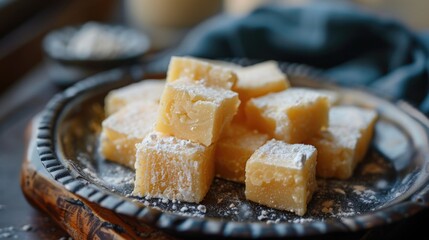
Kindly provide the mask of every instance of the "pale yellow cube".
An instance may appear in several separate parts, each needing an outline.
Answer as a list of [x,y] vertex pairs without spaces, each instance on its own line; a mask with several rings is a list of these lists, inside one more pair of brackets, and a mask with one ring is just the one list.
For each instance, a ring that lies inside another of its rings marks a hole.
[[102,122],[102,131],[100,137],[100,145],[99,152],[107,159],[134,169],[136,150],[135,145],[141,142],[146,135],[153,130],[154,125],[156,121],[159,104],[152,102],[142,101],[144,102],[138,102],[128,105],[121,110],[113,114]]
[[199,82],[207,86],[212,87],[218,87],[228,89],[230,90],[235,84],[237,80],[237,77],[233,70],[229,68],[222,67],[205,61],[194,58],[188,57],[172,57],[168,69],[167,78],[167,82],[172,82],[184,78]]
[[265,143],[268,139],[267,135],[259,133],[255,130],[252,130],[237,124],[231,124],[224,129],[222,136],[217,143],[215,157],[216,175],[221,178],[235,182],[244,183],[246,162],[254,152],[257,149]]
[[277,62],[273,61],[267,61],[265,62],[246,67],[236,70],[238,80],[233,90],[239,93],[240,101],[245,102],[249,99],[265,95],[269,93],[277,92],[282,91],[288,88],[290,84],[286,76],[279,68]]
[[356,152],[358,141],[361,136],[360,131],[354,130],[344,127],[331,126],[327,129],[322,131],[305,143],[315,146],[318,151],[317,166],[316,176],[326,178],[346,179],[351,177],[358,162],[356,156]]
[[339,106],[331,108],[329,115],[330,119],[329,121],[329,125],[335,127],[347,127],[352,131],[356,130],[360,132],[361,136],[358,140],[356,152],[356,161],[359,162],[363,159],[367,151],[371,141],[373,135],[375,123],[376,123],[378,116],[377,112],[375,110],[362,108],[354,106]]
[[209,189],[214,176],[214,162],[213,158],[214,150],[214,146],[206,147],[200,144],[155,132],[151,132],[141,143],[137,145],[136,175],[133,194],[139,196],[147,196],[171,199],[197,203],[202,201]]
[[249,100],[246,106],[246,116],[248,125],[253,127],[277,139],[283,140],[289,143],[300,143],[310,138],[317,133],[323,128],[328,126],[329,110],[329,102],[326,95],[307,89],[297,89],[291,88],[284,91],[267,95]]
[[227,90],[219,88],[212,88],[197,84],[192,84],[187,81],[174,81],[167,84],[160,104],[160,109],[158,119],[155,128],[157,131],[183,139],[188,139],[202,144],[208,146],[217,141],[224,127],[230,123],[239,106],[239,101],[237,93]]
[[310,145],[296,144],[288,144],[282,141],[274,140],[270,140],[256,151],[247,162],[246,167],[245,194],[247,199],[269,207],[293,212],[301,216],[305,214],[307,210],[307,205],[311,198],[317,186],[316,179],[316,169],[317,149]]
[[282,91],[288,88],[290,84],[286,76],[279,68],[277,62],[273,61],[267,61],[265,62],[246,67],[240,69],[236,69],[238,80],[236,84],[233,88],[239,95],[241,103],[237,114],[234,120],[237,122],[243,121],[245,118],[245,112],[244,108],[246,103],[249,99],[265,95],[271,93]]
[[110,115],[119,110],[128,104],[138,101],[148,101],[158,103],[161,97],[165,84],[165,80],[152,80],[148,79],[137,83],[131,84],[121,88],[113,90],[109,92],[105,99],[105,111],[107,116]]

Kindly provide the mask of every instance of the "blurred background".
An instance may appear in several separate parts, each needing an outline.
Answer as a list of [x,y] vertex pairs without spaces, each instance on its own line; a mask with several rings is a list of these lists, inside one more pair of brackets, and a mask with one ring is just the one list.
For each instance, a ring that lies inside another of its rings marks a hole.
[[[6,236],[22,239],[66,239],[67,234],[56,226],[47,216],[33,209],[25,200],[20,190],[19,181],[19,174],[26,147],[23,140],[25,129],[31,120],[45,105],[53,95],[59,91],[61,87],[92,73],[116,66],[118,62],[109,61],[101,66],[94,67],[98,61],[89,62],[94,68],[83,73],[81,68],[61,65],[69,59],[52,60],[63,56],[57,43],[52,44],[51,57],[47,57],[47,52],[43,50],[43,43],[47,34],[67,26],[75,26],[94,21],[107,24],[121,25],[135,29],[149,40],[151,47],[141,49],[141,55],[135,55],[144,60],[177,46],[187,33],[205,20],[215,15],[222,14],[238,17],[243,16],[262,4],[272,3],[290,5],[311,4],[312,0],[153,0],[0,0],[0,184],[0,238]],[[345,4],[371,11],[378,15],[396,18],[416,31],[429,31],[429,0],[315,0],[315,2],[330,2],[336,4]],[[115,32],[107,31],[107,35],[100,34],[103,29],[89,27],[87,31],[69,48],[83,56],[99,56],[104,53],[111,54],[116,45]],[[72,59],[72,66],[81,66],[88,62]],[[71,77],[71,81],[66,83],[52,77]],[[424,89],[428,87],[424,84],[423,87],[413,86],[413,89]],[[127,44],[127,34],[120,34]],[[62,37],[69,41],[67,32]],[[124,63],[123,58],[119,63]]]
[[[65,26],[80,24],[90,21],[96,21],[128,25],[138,29],[148,35],[151,41],[151,51],[154,52],[175,46],[186,33],[195,26],[211,16],[223,12],[237,16],[244,15],[259,5],[272,2],[290,5],[307,3],[311,0],[208,0],[204,1],[194,0],[183,0],[179,1],[161,0],[154,1],[146,0],[41,0],[0,0],[0,92],[4,92],[10,86],[43,62],[42,39],[50,31]],[[429,15],[427,11],[429,7],[429,0],[362,0],[346,1],[324,0],[341,4],[354,4],[360,7],[365,8],[378,14],[392,16],[401,20],[414,29],[424,30],[429,28]]]

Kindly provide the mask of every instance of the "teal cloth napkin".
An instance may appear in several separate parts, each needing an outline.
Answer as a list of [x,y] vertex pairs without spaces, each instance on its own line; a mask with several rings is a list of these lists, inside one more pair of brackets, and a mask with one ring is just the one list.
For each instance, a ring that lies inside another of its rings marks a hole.
[[310,65],[322,69],[326,76],[338,83],[349,86],[363,85],[374,91],[382,94],[393,99],[405,99],[421,109],[425,114],[429,114],[428,69],[429,71],[429,36],[422,33],[415,33],[396,20],[384,18],[358,9],[349,5],[311,4],[311,5],[288,7],[274,5],[260,7],[244,18],[235,18],[225,15],[218,16],[202,24],[192,31],[178,48],[164,54],[155,61],[152,65],[159,68],[166,68],[170,55],[188,55],[207,58],[223,58],[240,57],[263,60],[270,59]]

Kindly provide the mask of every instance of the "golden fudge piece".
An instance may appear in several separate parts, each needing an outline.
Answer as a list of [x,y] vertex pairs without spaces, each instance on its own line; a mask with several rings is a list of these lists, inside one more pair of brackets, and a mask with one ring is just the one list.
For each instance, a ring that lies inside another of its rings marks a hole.
[[237,93],[223,89],[206,87],[200,84],[193,84],[188,81],[182,80],[167,84],[161,100],[159,114],[155,128],[157,131],[183,139],[188,139],[202,144],[208,146],[217,141],[224,127],[229,124],[237,110],[239,101]]
[[316,179],[316,169],[317,149],[310,145],[290,144],[276,140],[270,140],[253,154],[246,164],[245,194],[247,199],[277,209],[291,211],[300,216],[305,215],[307,208],[307,204],[310,200],[317,186]]
[[201,83],[207,86],[212,87],[219,87],[227,89],[231,89],[235,84],[237,80],[237,77],[233,70],[203,61],[195,58],[187,57],[172,57],[169,66],[167,76],[167,82],[172,82],[184,78],[193,80]]
[[237,84],[233,87],[233,91],[236,91],[239,95],[241,103],[237,114],[234,120],[237,122],[243,121],[245,117],[244,109],[246,103],[249,99],[265,95],[269,93],[277,92],[282,91],[288,88],[290,84],[286,76],[278,67],[277,62],[273,61],[267,61],[265,62],[246,67],[240,69],[236,69],[236,73],[238,78]]
[[299,143],[310,138],[321,130],[321,128],[328,126],[329,108],[328,98],[323,94],[307,89],[297,89],[291,88],[284,91],[267,95],[249,100],[245,107],[247,122],[249,126],[253,127],[278,139],[283,140],[289,143]]
[[329,125],[335,127],[346,127],[350,129],[350,131],[357,130],[359,131],[361,135],[358,140],[355,156],[357,162],[360,162],[364,157],[367,151],[374,132],[374,128],[378,115],[376,111],[369,109],[360,108],[355,106],[338,106],[331,109],[329,115]]
[[267,135],[258,133],[256,130],[251,130],[243,126],[236,124],[232,124],[227,126],[217,144],[216,148],[215,157],[216,175],[221,178],[237,182],[244,183],[246,162],[254,152],[257,149],[265,143],[268,139]]
[[158,103],[142,101],[127,105],[126,107],[110,116],[102,122],[102,130],[100,138],[100,145],[99,152],[107,159],[113,161],[131,168],[134,168],[136,152],[135,144],[140,143],[147,134],[152,131],[157,117],[157,112],[159,105]]
[[318,151],[317,166],[316,176],[320,177],[329,178],[346,179],[352,176],[354,170],[358,162],[355,155],[358,144],[358,140],[361,135],[359,131],[350,129],[345,127],[331,126],[328,129],[324,130],[306,142],[308,144],[315,146]]
[[119,110],[128,104],[138,101],[149,101],[158,103],[161,97],[165,84],[165,80],[143,80],[143,81],[126,86],[109,92],[105,99],[105,111],[107,116],[110,115]]
[[200,144],[155,132],[151,132],[137,147],[136,175],[133,195],[157,197],[197,203],[203,200],[204,197],[209,189],[214,176],[213,146],[207,147]]
[[245,102],[249,99],[265,95],[269,93],[277,92],[282,91],[288,88],[290,84],[286,76],[278,67],[277,63],[274,61],[268,61],[247,67],[236,70],[238,80],[233,90],[239,93],[240,101]]

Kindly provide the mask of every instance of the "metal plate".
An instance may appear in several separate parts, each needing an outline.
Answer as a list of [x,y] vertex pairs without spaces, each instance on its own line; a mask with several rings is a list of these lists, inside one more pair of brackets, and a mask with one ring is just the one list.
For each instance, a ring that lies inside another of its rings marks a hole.
[[341,103],[376,108],[380,115],[371,147],[363,162],[359,164],[352,178],[344,181],[319,179],[317,191],[309,204],[307,214],[301,218],[289,212],[272,209],[245,200],[243,185],[215,178],[207,197],[199,204],[181,203],[154,198],[150,199],[131,197],[134,174],[132,170],[104,160],[97,152],[100,124],[104,117],[103,110],[103,100],[108,91],[130,83],[141,77],[133,71],[122,69],[114,70],[97,75],[70,88],[52,99],[44,111],[37,139],[37,147],[41,161],[54,178],[72,192],[76,193],[112,211],[132,216],[139,220],[180,235],[203,235],[217,237],[270,237],[311,236],[337,232],[353,232],[383,225],[406,218],[428,207],[429,152],[427,119],[415,109],[403,102],[393,103],[361,90],[355,90],[338,87],[321,80],[316,70],[300,65],[282,63],[281,67],[288,75],[293,85],[336,90],[340,95]]

